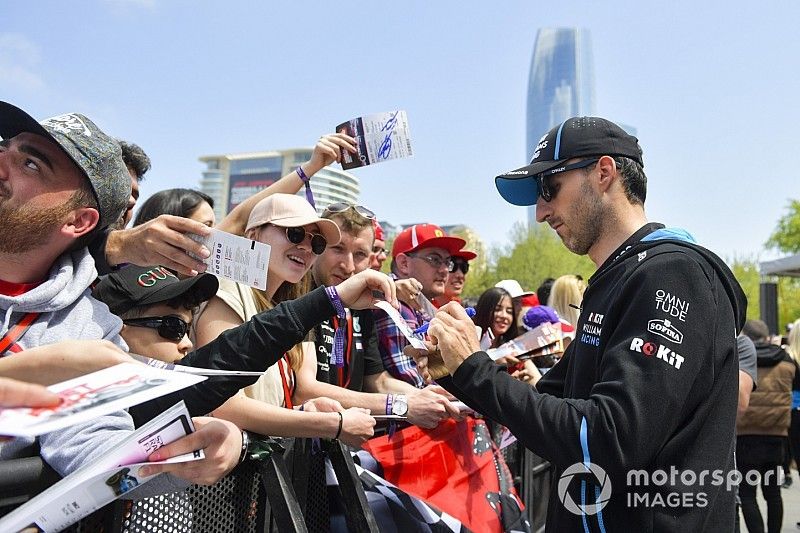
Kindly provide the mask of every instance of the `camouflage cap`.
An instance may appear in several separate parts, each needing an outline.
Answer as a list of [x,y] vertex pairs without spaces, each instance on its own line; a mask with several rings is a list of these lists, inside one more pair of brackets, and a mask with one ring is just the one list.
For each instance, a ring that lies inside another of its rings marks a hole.
[[53,140],[63,149],[89,179],[99,207],[100,218],[97,228],[102,229],[118,220],[126,208],[131,192],[131,179],[123,160],[119,143],[113,138],[105,134],[91,121],[81,114],[71,113],[45,119],[40,123],[22,110],[8,103],[0,101],[0,137],[8,139],[25,132],[40,135]]

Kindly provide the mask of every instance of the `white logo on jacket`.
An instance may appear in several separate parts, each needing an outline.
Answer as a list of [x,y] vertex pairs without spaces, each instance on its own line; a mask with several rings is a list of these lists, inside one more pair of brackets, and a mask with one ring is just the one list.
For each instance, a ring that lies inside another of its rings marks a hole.
[[633,338],[630,345],[629,350],[641,353],[648,357],[654,356],[672,366],[676,369],[679,369],[684,361],[684,357],[665,346],[649,341],[645,341],[640,338]]
[[689,306],[689,303],[663,290],[660,289],[655,292],[656,308],[657,310],[665,312],[670,316],[684,322],[685,321]]

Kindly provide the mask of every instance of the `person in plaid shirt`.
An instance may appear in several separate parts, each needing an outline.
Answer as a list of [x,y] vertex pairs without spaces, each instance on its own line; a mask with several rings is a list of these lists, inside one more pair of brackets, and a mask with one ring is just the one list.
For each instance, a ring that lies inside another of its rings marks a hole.
[[[408,295],[397,294],[400,304],[399,312],[412,330],[418,328],[426,321],[419,311],[415,311],[416,304],[415,299],[420,293],[431,300],[444,294],[448,273],[452,266],[452,255],[458,253],[466,243],[463,239],[449,236],[438,226],[431,224],[417,224],[405,229],[396,237],[392,249],[392,276],[398,280],[409,280],[407,287],[411,288]],[[413,359],[403,354],[403,348],[409,343],[392,320],[383,310],[373,310],[378,337],[379,350],[386,370],[394,377],[422,389],[425,385]]]

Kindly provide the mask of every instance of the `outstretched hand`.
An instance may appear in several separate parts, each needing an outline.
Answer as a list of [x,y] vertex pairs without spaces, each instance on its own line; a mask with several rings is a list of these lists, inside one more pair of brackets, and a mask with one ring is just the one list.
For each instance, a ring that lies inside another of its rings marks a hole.
[[356,142],[354,138],[342,133],[334,133],[322,136],[317,142],[312,153],[310,160],[304,165],[306,174],[310,176],[334,162],[341,162],[341,156],[342,150],[346,150],[352,153],[357,153]]
[[363,309],[370,308],[379,299],[374,296],[373,291],[378,291],[382,293],[387,301],[397,309],[398,306],[395,283],[390,277],[383,273],[368,269],[355,275],[336,286],[336,290],[344,306],[353,309]]

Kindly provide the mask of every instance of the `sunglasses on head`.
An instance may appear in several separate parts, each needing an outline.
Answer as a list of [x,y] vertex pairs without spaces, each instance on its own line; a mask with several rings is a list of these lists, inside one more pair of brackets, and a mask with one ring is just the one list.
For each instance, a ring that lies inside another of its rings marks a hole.
[[595,157],[546,171],[536,175],[535,178],[537,182],[539,190],[539,194],[545,202],[551,202],[556,196],[560,187],[551,183],[550,178],[555,175],[577,169],[585,168],[598,162],[601,157]]
[[320,234],[307,232],[304,227],[287,227],[285,230],[287,239],[293,244],[297,245],[302,243],[305,239],[307,235],[310,236],[311,248],[312,252],[316,255],[321,255],[325,250],[327,246],[327,241],[324,236]]
[[460,270],[465,276],[469,271],[469,263],[465,259],[459,258],[452,258],[451,263],[449,270],[450,273],[454,273],[456,270]]
[[343,213],[351,209],[355,210],[357,214],[366,219],[371,220],[377,219],[375,213],[369,209],[361,205],[351,204],[344,202],[338,202],[327,206],[323,215],[328,214],[332,214]]
[[189,324],[179,317],[174,315],[157,317],[148,317],[122,320],[124,324],[136,327],[143,327],[155,329],[162,338],[173,341],[178,342],[182,340],[189,330]]

